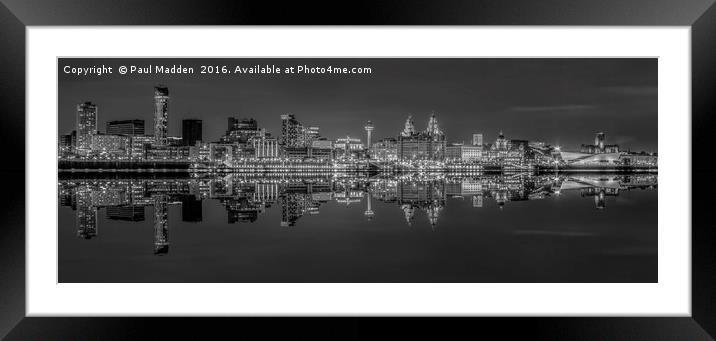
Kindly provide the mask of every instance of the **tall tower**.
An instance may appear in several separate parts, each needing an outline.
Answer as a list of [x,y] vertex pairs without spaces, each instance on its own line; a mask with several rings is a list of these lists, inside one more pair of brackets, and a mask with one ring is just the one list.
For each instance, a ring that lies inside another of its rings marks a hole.
[[198,141],[202,141],[202,121],[197,119],[183,119],[182,122],[182,141],[185,146],[195,146]]
[[371,138],[372,132],[374,129],[374,127],[371,121],[369,120],[364,128],[366,130],[367,134],[367,144],[366,149],[370,149],[371,145]]
[[409,137],[415,134],[415,130],[412,115],[409,115],[405,123],[404,129],[401,133],[401,136],[405,137]]
[[159,145],[167,145],[167,131],[168,109],[169,92],[167,87],[163,85],[158,85],[154,87],[154,144]]
[[77,114],[76,118],[77,128],[76,132],[77,136],[76,147],[78,153],[83,154],[89,153],[91,149],[91,145],[92,135],[95,135],[97,131],[97,106],[90,102],[85,102],[77,105]]
[[433,112],[429,120],[427,127],[426,132],[429,136],[433,137],[434,140],[438,139],[439,136],[443,135],[442,131],[439,128],[436,116],[434,112]]
[[473,146],[482,146],[483,144],[483,135],[481,134],[473,134]]
[[603,132],[598,132],[595,137],[595,141],[594,145],[599,147],[600,150],[603,150],[604,148],[605,133]]

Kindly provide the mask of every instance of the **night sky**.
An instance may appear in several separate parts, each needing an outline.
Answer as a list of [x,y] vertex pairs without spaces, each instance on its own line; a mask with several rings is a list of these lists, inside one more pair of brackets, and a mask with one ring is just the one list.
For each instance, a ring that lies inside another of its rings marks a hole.
[[[449,142],[469,142],[473,133],[482,133],[486,142],[493,142],[501,129],[507,138],[546,142],[570,150],[579,148],[580,143],[592,143],[596,132],[605,131],[607,144],[618,144],[624,150],[657,152],[657,59],[543,59],[539,58],[517,59],[494,58],[436,59],[411,58],[379,59],[295,59],[291,58],[273,59],[127,59],[123,58],[65,59],[58,60],[59,97],[58,101],[59,133],[66,134],[76,128],[74,115],[77,103],[91,101],[98,105],[98,128],[103,133],[106,121],[126,119],[144,119],[147,134],[152,134],[153,86],[160,83],[167,85],[170,91],[169,118],[169,135],[181,136],[181,119],[202,118],[204,141],[215,141],[226,131],[227,117],[254,117],[261,126],[277,137],[280,133],[280,114],[293,113],[305,126],[319,126],[323,136],[333,139],[346,136],[365,138],[363,127],[368,119],[374,123],[373,139],[398,136],[408,115],[412,113],[417,130],[424,130],[433,110]],[[199,75],[199,65],[227,65],[232,72],[235,66],[248,67],[258,64],[284,67],[297,65],[371,67],[372,74],[350,75],[306,74]],[[194,75],[118,75],[117,66],[132,65],[181,65],[194,68]],[[63,73],[63,67],[98,66],[112,66],[115,74],[82,76]]]

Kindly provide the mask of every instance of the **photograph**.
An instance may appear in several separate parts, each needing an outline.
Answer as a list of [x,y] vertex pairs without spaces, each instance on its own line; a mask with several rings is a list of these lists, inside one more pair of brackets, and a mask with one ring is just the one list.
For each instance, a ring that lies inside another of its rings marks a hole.
[[57,174],[58,283],[658,283],[658,58],[107,58],[61,58],[57,58]]

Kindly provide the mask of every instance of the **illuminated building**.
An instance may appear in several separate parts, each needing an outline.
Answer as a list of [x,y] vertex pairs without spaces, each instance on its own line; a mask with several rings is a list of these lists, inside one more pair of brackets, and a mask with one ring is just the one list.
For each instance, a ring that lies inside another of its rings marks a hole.
[[611,153],[619,153],[619,145],[605,145],[605,132],[600,132],[595,135],[595,140],[594,145],[582,144],[580,149],[580,153],[590,154]]
[[313,127],[309,127],[305,128],[305,145],[310,146],[313,141],[319,139],[320,137],[320,131],[319,127],[311,126]]
[[348,136],[345,138],[338,138],[333,145],[335,149],[337,158],[356,158],[360,156],[364,150],[364,146],[360,139],[354,138]]
[[135,160],[140,159],[146,159],[146,151],[150,146],[155,141],[154,136],[146,135],[140,136],[130,136],[130,158]]
[[285,114],[281,115],[282,123],[282,130],[280,139],[279,143],[285,147],[305,147],[305,135],[304,128],[295,118],[294,114]]
[[163,146],[159,146],[151,145],[145,151],[145,158],[148,160],[162,161],[165,160],[189,160],[191,151],[190,147]]
[[641,167],[657,167],[658,163],[658,156],[655,154],[643,153],[630,153],[622,154],[620,158],[622,162],[626,165]]
[[189,159],[192,161],[201,162],[210,161],[210,144],[198,142],[195,146],[189,146],[189,154],[190,152]]
[[167,86],[159,85],[154,88],[154,144],[160,146],[167,145],[168,109],[169,93]]
[[473,146],[477,146],[482,147],[483,145],[483,135],[481,134],[473,134],[473,138],[472,143]]
[[182,142],[184,146],[195,146],[197,142],[202,141],[202,121],[197,119],[183,119],[182,122]]
[[129,120],[111,121],[106,123],[106,133],[112,135],[118,135],[137,136],[145,134],[145,121],[136,119],[134,120]]
[[259,137],[255,137],[249,140],[253,148],[255,153],[254,157],[258,158],[278,158],[280,149],[279,148],[278,142],[275,138]]
[[90,102],[85,102],[77,105],[77,111],[76,119],[77,127],[77,137],[76,152],[79,154],[85,155],[89,154],[91,150],[92,138],[97,132],[97,106]]
[[246,144],[252,137],[259,136],[264,133],[258,128],[258,124],[256,120],[252,118],[246,118],[238,119],[233,117],[229,117],[227,130],[224,136],[221,137],[220,142],[225,143],[233,143]]
[[397,140],[394,138],[384,138],[375,143],[372,144],[370,148],[370,158],[376,160],[384,162],[389,161],[393,161],[397,160]]
[[582,144],[579,152],[569,151],[560,151],[560,156],[563,161],[569,165],[576,166],[599,167],[619,165],[623,164],[621,158],[624,153],[620,152],[618,145],[605,145],[605,133],[601,132],[596,134],[595,139],[595,144],[591,145]]
[[96,134],[91,136],[91,150],[94,152],[104,156],[111,154],[118,156],[127,156],[130,151],[130,137],[122,135]]
[[58,142],[58,146],[59,156],[63,156],[68,155],[74,152],[74,150],[76,139],[76,132],[74,131],[70,134],[59,135]]
[[435,114],[432,114],[429,120],[427,128],[424,132],[416,133],[411,116],[406,120],[405,127],[397,139],[397,159],[403,161],[442,161],[445,156],[445,149],[446,145],[445,136],[439,128]]
[[209,157],[210,161],[224,164],[228,166],[232,162],[233,158],[233,153],[234,145],[230,144],[214,143],[209,143]]
[[449,161],[453,161],[472,162],[480,161],[482,157],[482,147],[472,145],[456,144],[452,144],[445,147],[445,159]]

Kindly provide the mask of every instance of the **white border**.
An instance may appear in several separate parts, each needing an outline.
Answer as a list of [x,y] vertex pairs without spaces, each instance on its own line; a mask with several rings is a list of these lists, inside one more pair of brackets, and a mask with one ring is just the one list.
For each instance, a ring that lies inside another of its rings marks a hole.
[[[651,315],[690,316],[690,190],[691,186],[690,155],[690,27],[651,28],[487,27],[390,27],[328,27],[240,27],[101,27],[27,27],[27,42],[27,310],[27,316],[86,315],[319,315],[395,315]],[[659,57],[659,168],[658,284],[277,284],[57,284],[57,261],[56,194],[57,56],[158,56],[204,57],[209,56],[258,56],[443,57]]]

